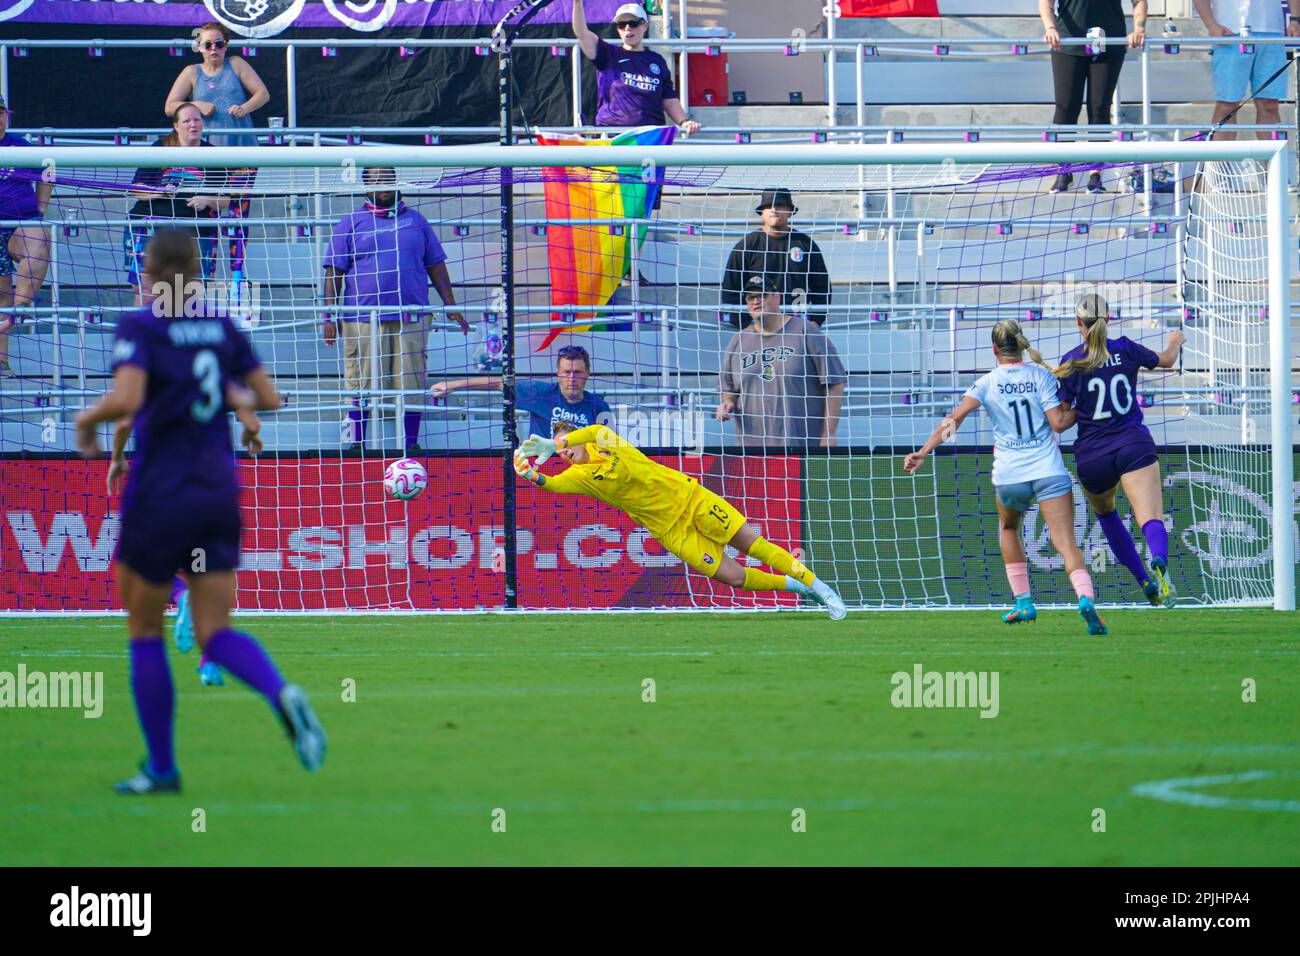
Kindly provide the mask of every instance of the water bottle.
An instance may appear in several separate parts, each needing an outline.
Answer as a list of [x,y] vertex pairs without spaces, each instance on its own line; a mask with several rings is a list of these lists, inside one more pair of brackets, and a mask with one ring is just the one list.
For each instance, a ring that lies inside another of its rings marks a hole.
[[74,209],[68,209],[64,215],[64,221],[62,229],[64,237],[74,238],[79,236],[81,220],[79,213]]
[[1166,21],[1163,31],[1164,47],[1164,53],[1170,55],[1175,55],[1179,53],[1180,49],[1180,35],[1176,25],[1173,21]]
[[1255,50],[1255,45],[1250,41],[1252,34],[1251,27],[1243,22],[1240,34],[1242,41],[1239,45],[1239,52],[1242,54],[1253,54]]
[[503,342],[500,318],[497,313],[486,312],[481,327],[481,335],[477,358],[477,366],[480,371],[485,372],[500,371],[503,367]]
[[1087,30],[1086,37],[1089,42],[1085,47],[1085,51],[1088,55],[1095,56],[1099,56],[1105,52],[1104,40],[1106,35],[1103,29],[1099,27],[1094,27]]

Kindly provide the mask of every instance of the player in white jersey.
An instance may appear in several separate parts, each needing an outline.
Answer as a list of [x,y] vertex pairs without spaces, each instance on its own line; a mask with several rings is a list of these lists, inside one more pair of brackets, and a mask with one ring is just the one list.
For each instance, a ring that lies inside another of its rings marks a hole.
[[[1036,350],[1031,348],[1017,320],[1002,320],[994,326],[992,337],[997,366],[974,383],[953,412],[938,425],[923,447],[905,457],[904,470],[914,474],[932,451],[953,437],[967,415],[983,406],[989,415],[994,433],[993,477],[1000,521],[1000,544],[1008,579],[1017,604],[1001,619],[1008,624],[1037,620],[1030,590],[1027,563],[1020,529],[1023,516],[1035,499],[1048,526],[1052,542],[1064,562],[1089,634],[1105,634],[1108,630],[1096,611],[1093,585],[1074,535],[1072,482],[1061,455],[1056,435],[1072,424],[1057,395],[1057,381]],[[1033,364],[1023,360],[1027,353]]]

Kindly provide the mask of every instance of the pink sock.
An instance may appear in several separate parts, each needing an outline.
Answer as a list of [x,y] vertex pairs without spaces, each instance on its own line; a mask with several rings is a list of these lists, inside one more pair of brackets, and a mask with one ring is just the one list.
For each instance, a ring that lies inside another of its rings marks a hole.
[[1013,595],[1018,598],[1030,594],[1029,576],[1026,562],[1006,564],[1006,573]]
[[1077,596],[1081,598],[1083,597],[1094,598],[1095,596],[1093,585],[1089,572],[1085,569],[1081,568],[1070,573],[1069,577]]

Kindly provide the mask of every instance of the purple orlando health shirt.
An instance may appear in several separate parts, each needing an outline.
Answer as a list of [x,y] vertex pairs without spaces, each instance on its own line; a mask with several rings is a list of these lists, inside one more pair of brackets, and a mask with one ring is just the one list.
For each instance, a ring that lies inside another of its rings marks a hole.
[[631,51],[600,39],[593,62],[598,72],[596,126],[659,126],[665,123],[663,100],[678,98],[667,63],[663,56],[650,50]]
[[[1061,382],[1058,393],[1061,400],[1070,403],[1077,412],[1078,432],[1074,445],[1076,457],[1107,452],[1125,444],[1137,431],[1144,440],[1151,440],[1143,421],[1136,384],[1139,368],[1155,369],[1159,363],[1159,356],[1151,350],[1125,337],[1107,340],[1108,361],[1090,372],[1077,372]],[[1081,344],[1064,355],[1062,362],[1087,356],[1086,345]]]
[[[429,222],[419,213],[402,204],[395,217],[362,209],[349,214],[340,221],[333,232],[323,264],[344,274],[344,288],[341,305],[349,314],[338,316],[344,321],[369,321],[369,311],[386,307],[410,308],[429,306],[427,269],[447,260],[447,256]],[[402,321],[401,311],[380,311],[379,320],[385,322]]]
[[129,472],[122,500],[122,513],[128,513],[137,501],[165,502],[168,508],[203,510],[213,500],[237,499],[238,484],[224,389],[232,381],[241,381],[260,364],[245,336],[236,329],[228,317],[205,305],[204,314],[196,317],[171,319],[155,316],[149,307],[124,314],[117,327],[111,369],[127,365],[139,366],[147,375],[146,401],[134,418],[137,456]]
[[[32,172],[29,168],[22,170],[23,175],[19,175],[15,168],[6,168],[0,159],[0,219],[40,219],[41,215],[33,179],[29,177]],[[0,140],[0,147],[30,147],[31,143],[21,136],[7,132]],[[35,173],[39,176],[39,170]]]

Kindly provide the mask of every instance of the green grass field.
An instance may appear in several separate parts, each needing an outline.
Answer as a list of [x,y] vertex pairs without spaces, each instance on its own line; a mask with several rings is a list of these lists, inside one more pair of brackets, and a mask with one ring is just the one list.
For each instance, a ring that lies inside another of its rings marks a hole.
[[[1294,613],[1178,610],[1110,612],[1111,637],[1088,639],[1073,612],[1044,612],[1037,625],[1006,628],[991,613],[859,613],[837,626],[814,614],[244,619],[242,625],[264,640],[289,678],[307,687],[330,736],[330,758],[315,776],[301,770],[267,706],[233,679],[223,689],[198,686],[196,656],[170,655],[178,687],[177,742],[185,789],[180,797],[121,798],[108,787],[131,772],[143,751],[129,694],[122,622],[116,619],[0,621],[0,671],[104,671],[105,705],[100,720],[67,710],[0,710],[0,863],[122,865],[398,864],[870,864],[1296,865],[1300,802],[1300,629]],[[891,706],[891,675],[920,663],[926,670],[999,672],[999,714],[986,720],[973,709],[904,709]],[[1262,772],[1248,779],[1173,788],[1224,807],[1163,801],[1133,793],[1142,783]],[[1244,678],[1257,682],[1257,702],[1242,702]],[[795,808],[806,811],[806,832],[792,832]],[[492,832],[494,809],[505,810],[506,832]],[[1105,810],[1106,832],[1093,832],[1094,808]],[[655,702],[642,701],[645,678],[655,680]],[[206,832],[192,832],[193,813],[204,810]],[[342,700],[346,679],[355,680],[356,702]]]

